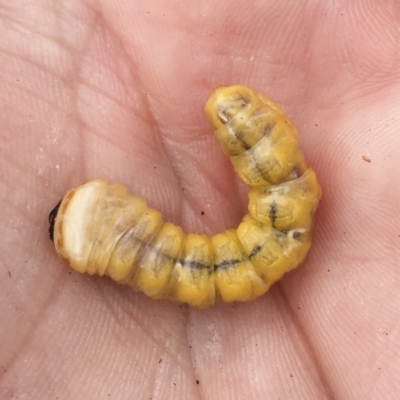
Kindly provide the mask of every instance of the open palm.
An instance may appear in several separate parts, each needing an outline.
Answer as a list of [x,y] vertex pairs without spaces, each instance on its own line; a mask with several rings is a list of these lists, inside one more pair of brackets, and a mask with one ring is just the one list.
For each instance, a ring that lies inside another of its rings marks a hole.
[[[399,391],[400,285],[400,179],[395,167],[400,156],[399,39],[400,6],[396,0],[317,1],[291,2],[172,1],[0,1],[0,198],[1,242],[0,399],[64,399],[396,399]],[[314,245],[305,263],[256,301],[243,304],[220,305],[201,311],[162,301],[154,301],[108,280],[72,273],[57,257],[47,232],[47,214],[69,188],[97,176],[110,182],[121,182],[185,230],[212,234],[237,225],[246,211],[247,189],[238,179],[203,114],[203,106],[212,87],[237,83],[248,85],[274,99],[288,113],[299,129],[300,145],[310,165],[316,170],[325,194],[317,214]]]

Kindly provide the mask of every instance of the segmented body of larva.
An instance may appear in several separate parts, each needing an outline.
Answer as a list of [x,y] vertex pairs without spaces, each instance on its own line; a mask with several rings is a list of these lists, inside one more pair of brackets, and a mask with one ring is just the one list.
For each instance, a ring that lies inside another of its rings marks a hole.
[[148,207],[145,200],[128,192],[127,188],[119,184],[109,185],[101,180],[93,180],[71,190],[49,215],[50,234],[58,254],[71,268],[82,273],[106,275],[156,299],[168,299],[200,308],[204,308],[218,302],[248,301],[256,298],[266,292],[271,285],[303,261],[310,247],[314,215],[322,193],[315,172],[307,166],[302,154],[298,149],[297,130],[279,107],[269,99],[244,86],[237,86],[215,88],[206,103],[205,110],[225,153],[231,160],[238,174],[250,187],[248,213],[237,228],[209,237],[203,234],[185,234],[180,227],[168,222],[164,222],[160,213]]

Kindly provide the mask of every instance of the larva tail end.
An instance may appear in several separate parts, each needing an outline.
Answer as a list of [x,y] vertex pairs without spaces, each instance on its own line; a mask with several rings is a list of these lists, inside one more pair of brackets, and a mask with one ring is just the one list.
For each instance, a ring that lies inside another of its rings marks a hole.
[[249,104],[255,98],[255,92],[249,88],[239,85],[235,85],[227,87],[218,87],[211,92],[205,106],[205,111],[208,118],[212,124],[215,130],[217,130],[231,120],[238,112]]
[[62,200],[60,200],[57,205],[53,208],[49,215],[48,220],[50,225],[48,230],[49,232],[50,239],[54,242],[54,230],[56,218],[61,204]]

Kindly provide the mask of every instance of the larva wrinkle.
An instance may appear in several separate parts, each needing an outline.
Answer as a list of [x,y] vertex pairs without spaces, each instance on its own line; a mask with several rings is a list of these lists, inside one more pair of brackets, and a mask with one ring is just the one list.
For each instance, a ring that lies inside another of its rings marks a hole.
[[50,232],[58,255],[73,269],[82,273],[104,275],[156,299],[167,299],[200,308],[208,307],[217,302],[250,301],[265,293],[271,285],[303,261],[311,245],[314,217],[322,192],[315,173],[307,164],[297,146],[297,130],[286,115],[273,101],[245,86],[237,85],[213,89],[205,107],[206,114],[212,124],[224,152],[230,159],[239,176],[250,186],[248,212],[237,228],[211,236],[193,233],[185,234],[181,228],[163,220],[159,212],[148,207],[145,199],[130,193],[125,186],[118,184],[110,185],[99,179],[88,182],[71,190],[49,214]]

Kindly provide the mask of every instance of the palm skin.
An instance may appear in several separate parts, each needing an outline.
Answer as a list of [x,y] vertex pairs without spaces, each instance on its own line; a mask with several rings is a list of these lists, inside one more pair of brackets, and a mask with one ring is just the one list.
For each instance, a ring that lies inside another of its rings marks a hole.
[[[395,166],[400,155],[398,86],[400,58],[397,31],[400,9],[396,1],[290,2],[192,2],[145,1],[0,2],[0,101],[0,182],[2,238],[1,244],[0,398],[59,399],[397,399],[400,392],[399,371],[400,237],[400,179]],[[165,219],[183,226],[187,230],[211,234],[236,226],[246,212],[247,188],[240,182],[220,148],[203,113],[203,105],[213,86],[242,83],[274,99],[290,116],[300,131],[300,145],[310,165],[317,171],[324,193],[316,220],[314,245],[305,263],[252,303],[220,305],[201,311],[162,301],[154,301],[108,280],[76,274],[59,262],[47,233],[47,214],[69,188],[97,176],[112,182],[123,182],[164,214]]]

